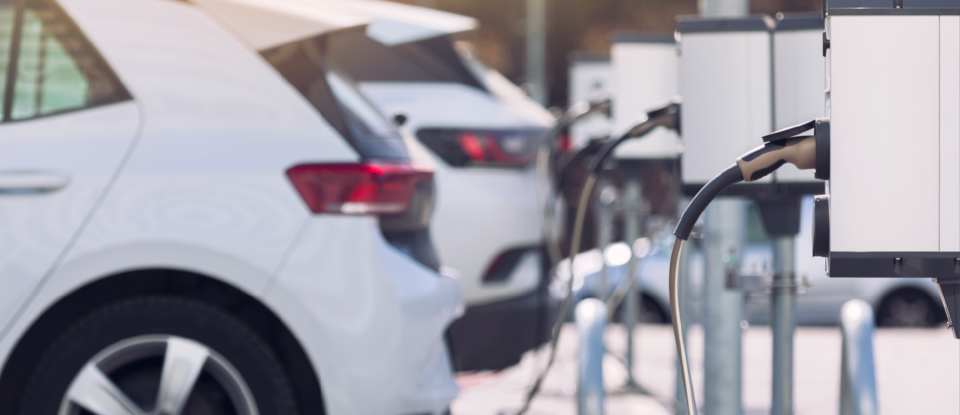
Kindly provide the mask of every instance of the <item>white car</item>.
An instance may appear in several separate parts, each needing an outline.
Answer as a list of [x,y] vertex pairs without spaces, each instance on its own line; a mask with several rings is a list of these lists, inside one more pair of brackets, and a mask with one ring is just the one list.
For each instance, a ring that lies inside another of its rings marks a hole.
[[550,280],[544,272],[542,206],[545,183],[539,183],[534,164],[539,140],[554,122],[553,116],[497,72],[484,66],[453,41],[451,35],[474,28],[477,22],[466,17],[423,8],[376,0],[328,0],[326,3],[369,16],[373,20],[366,32],[355,31],[338,36],[330,46],[332,64],[343,68],[357,80],[363,93],[388,117],[397,119],[408,136],[413,160],[436,169],[437,201],[431,232],[441,263],[459,275],[467,308],[464,316],[451,325],[450,335],[458,371],[500,369],[518,363],[522,354],[548,340],[558,303],[550,297],[547,287]]
[[7,414],[444,414],[457,392],[443,333],[462,308],[459,283],[438,273],[426,235],[431,202],[432,176],[412,166],[400,137],[340,74],[323,66],[324,45],[330,31],[363,26],[364,18],[328,12],[298,0],[0,0],[0,110],[0,413]]

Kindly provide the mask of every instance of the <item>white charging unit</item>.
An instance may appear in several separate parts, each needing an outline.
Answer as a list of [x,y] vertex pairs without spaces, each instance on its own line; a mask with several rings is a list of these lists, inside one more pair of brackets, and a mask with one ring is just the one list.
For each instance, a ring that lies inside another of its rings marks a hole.
[[830,159],[829,198],[818,204],[815,214],[815,244],[828,253],[830,277],[920,277],[937,279],[955,334],[960,272],[960,0],[834,0],[827,3],[825,34],[822,38],[828,79],[825,101],[830,120]]
[[[822,52],[822,35],[824,28],[824,20],[822,14],[818,13],[779,13],[776,17],[776,25],[773,32],[773,118],[774,130],[779,130],[825,116],[823,93],[826,86],[824,64]],[[773,173],[773,180],[779,182],[807,182],[819,187],[823,186],[822,182],[815,179],[813,170],[800,170],[791,164],[786,164]]]
[[[733,19],[702,19],[694,17],[682,17],[678,20],[680,93],[683,98],[681,118],[683,153],[681,157],[681,177],[685,194],[692,195],[716,175],[730,166],[734,159],[761,144],[760,137],[772,131],[771,78],[771,31],[775,23],[768,15]],[[752,184],[733,185],[727,192],[732,193]],[[771,177],[762,178],[761,183],[770,183]]]
[[[569,106],[581,102],[592,102],[610,99],[615,90],[610,57],[608,55],[578,52],[570,54],[569,81]],[[591,139],[604,139],[614,134],[614,124],[612,119],[605,114],[595,113],[586,116],[571,125],[569,129],[572,142],[574,148],[583,148]]]
[[[650,110],[659,106],[679,95],[678,64],[678,53],[674,34],[661,35],[634,33],[616,33],[611,48],[611,62],[613,78],[616,84],[612,110],[614,131],[624,131],[632,126]],[[680,139],[676,131],[668,129],[656,129],[640,140],[634,140],[626,142],[615,150],[615,156],[619,159],[675,159],[679,153]]]

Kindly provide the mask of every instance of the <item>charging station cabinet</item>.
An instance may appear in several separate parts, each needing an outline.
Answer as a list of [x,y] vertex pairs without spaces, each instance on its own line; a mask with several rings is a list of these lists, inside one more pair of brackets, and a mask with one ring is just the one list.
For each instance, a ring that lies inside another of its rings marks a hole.
[[[776,25],[773,32],[773,95],[774,131],[803,123],[816,118],[824,117],[825,111],[823,92],[826,87],[824,61],[822,54],[822,35],[824,28],[824,19],[821,13],[781,13],[776,16]],[[822,183],[815,178],[813,170],[800,170],[788,163],[773,173],[773,180],[779,182],[803,182],[822,187]]]
[[[576,52],[570,55],[569,80],[569,104],[572,105],[577,103],[611,99],[615,89],[613,84],[614,80],[610,57],[606,55]],[[575,148],[581,148],[592,139],[598,139],[612,136],[616,132],[613,120],[603,114],[591,114],[579,120],[570,126],[570,137]]]
[[960,0],[896,0],[891,3],[875,0],[836,0],[826,3],[826,30],[822,40],[828,78],[825,101],[830,121],[830,157],[829,198],[820,203],[815,214],[815,244],[828,253],[830,277],[920,277],[937,279],[956,336],[956,315],[960,292],[960,117]]
[[[704,19],[683,16],[678,20],[680,93],[683,98],[681,121],[681,131],[684,150],[681,161],[681,177],[684,193],[691,196],[718,173],[725,170],[737,157],[758,146],[762,136],[772,131],[771,74],[771,32],[775,24],[770,17],[764,16],[730,19]],[[734,185],[724,193],[735,194],[740,190],[770,182],[772,178],[768,176],[755,183]]]
[[[614,131],[624,131],[634,125],[638,119],[652,109],[679,95],[678,66],[678,56],[674,34],[658,35],[631,33],[616,33],[611,48],[611,58],[612,74],[617,86],[612,108]],[[615,156],[619,159],[677,159],[680,142],[680,138],[674,130],[664,129],[656,129],[641,140],[634,140],[624,143],[615,150]]]

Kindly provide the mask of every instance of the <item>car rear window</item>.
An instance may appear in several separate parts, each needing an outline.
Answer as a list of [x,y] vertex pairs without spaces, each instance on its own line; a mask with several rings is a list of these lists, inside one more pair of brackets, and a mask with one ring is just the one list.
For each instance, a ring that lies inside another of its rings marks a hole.
[[331,63],[328,54],[329,35],[301,40],[263,51],[262,55],[285,77],[358,152],[362,158],[372,160],[409,160],[404,142],[394,126],[381,115],[375,108],[357,89],[354,80],[341,68]]
[[359,82],[451,82],[464,84],[484,90],[483,84],[466,65],[454,47],[449,36],[441,36],[394,46],[386,46],[370,38],[363,31],[351,31],[334,35],[329,54],[331,60],[341,67]]

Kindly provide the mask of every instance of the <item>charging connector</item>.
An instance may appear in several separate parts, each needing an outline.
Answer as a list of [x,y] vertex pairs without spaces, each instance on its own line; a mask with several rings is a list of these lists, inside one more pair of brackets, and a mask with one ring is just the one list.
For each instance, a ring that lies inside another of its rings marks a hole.
[[670,308],[685,394],[687,413],[693,415],[697,414],[684,342],[682,336],[682,323],[680,319],[678,289],[679,259],[684,241],[688,239],[693,227],[708,205],[728,187],[741,181],[752,182],[767,176],[785,164],[792,164],[802,170],[821,168],[824,151],[818,154],[817,148],[820,141],[816,135],[795,137],[799,134],[815,128],[815,134],[820,132],[819,126],[825,120],[818,119],[774,132],[763,137],[765,144],[754,149],[740,156],[734,164],[709,181],[695,196],[682,214],[674,233],[677,237],[673,249],[669,268]]

